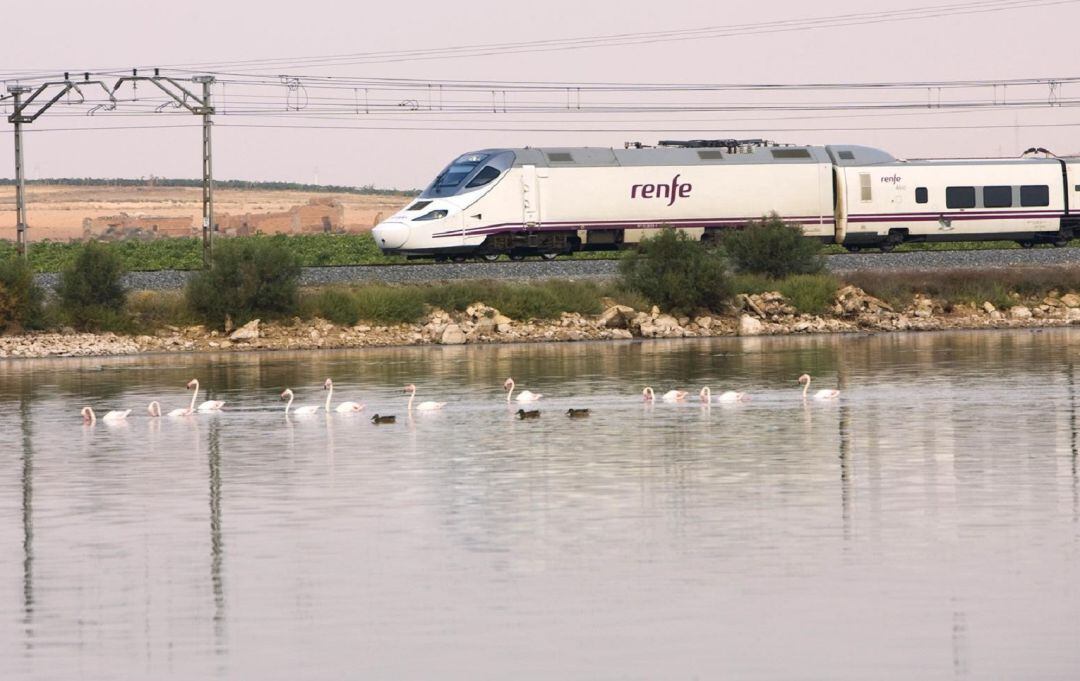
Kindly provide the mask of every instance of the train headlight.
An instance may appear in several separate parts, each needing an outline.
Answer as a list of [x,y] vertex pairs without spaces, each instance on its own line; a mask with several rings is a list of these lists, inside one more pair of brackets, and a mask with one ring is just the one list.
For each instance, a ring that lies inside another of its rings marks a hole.
[[414,218],[413,221],[427,221],[441,219],[447,217],[449,210],[441,209],[431,211],[421,216]]

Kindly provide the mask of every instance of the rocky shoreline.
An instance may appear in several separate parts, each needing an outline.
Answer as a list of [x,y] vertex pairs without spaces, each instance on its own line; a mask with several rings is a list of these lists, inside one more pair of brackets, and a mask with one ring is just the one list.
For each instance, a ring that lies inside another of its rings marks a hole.
[[256,320],[226,333],[199,326],[161,328],[153,335],[124,336],[111,333],[50,332],[0,336],[0,358],[63,357],[129,355],[141,353],[327,349],[427,345],[445,345],[635,339],[945,330],[952,329],[997,329],[1062,326],[1080,323],[1080,295],[1052,292],[1040,301],[1017,301],[1006,310],[999,310],[988,301],[979,306],[956,304],[919,295],[901,311],[851,285],[838,290],[832,309],[822,316],[799,313],[782,294],[775,292],[738,296],[725,314],[676,317],[654,308],[643,312],[611,302],[600,316],[565,313],[558,320],[514,320],[479,302],[458,314],[433,309],[424,321],[418,324],[341,326],[321,319],[266,323]]

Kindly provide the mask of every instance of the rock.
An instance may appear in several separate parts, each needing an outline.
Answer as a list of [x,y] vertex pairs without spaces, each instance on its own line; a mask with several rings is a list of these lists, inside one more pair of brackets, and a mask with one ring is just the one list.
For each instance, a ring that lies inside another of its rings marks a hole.
[[989,314],[995,312],[996,308],[993,304],[987,301],[983,304],[982,308],[985,312]]
[[1020,320],[1031,319],[1033,315],[1031,310],[1025,306],[1015,306],[1009,309],[1008,313],[1009,319]]
[[745,294],[740,294],[736,296],[735,300],[736,308],[744,310],[748,309],[750,310],[759,317],[765,317],[766,315],[765,311],[752,299],[752,297]]
[[995,320],[995,321],[1004,319],[1004,314],[996,309],[995,311],[991,312],[990,315],[991,320]]
[[259,330],[260,320],[256,319],[251,321],[232,332],[229,337],[229,341],[247,341],[254,340],[259,338]]
[[464,344],[466,341],[466,337],[460,326],[452,323],[445,326],[440,335],[438,341],[440,344],[449,345]]
[[610,338],[618,340],[628,340],[633,339],[633,334],[629,330],[623,329],[614,329],[610,331]]
[[762,322],[755,318],[747,314],[740,315],[739,326],[739,336],[753,336],[762,334],[764,331],[764,326]]
[[842,287],[837,291],[834,311],[838,314],[879,313],[883,311],[893,312],[893,308],[888,303],[868,294],[860,288],[852,285]]
[[624,329],[628,327],[630,322],[636,314],[633,308],[623,305],[614,305],[605,310],[597,319],[598,325],[604,328],[620,329]]
[[510,325],[512,322],[512,320],[504,315],[500,314],[495,314],[492,318],[493,323],[497,326],[502,325]]
[[701,328],[706,330],[711,329],[713,323],[713,319],[709,316],[702,316],[695,319],[695,324]]
[[1071,322],[1076,321],[1080,321],[1080,307],[1068,307],[1065,312],[1065,319]]
[[1060,297],[1059,301],[1068,308],[1080,308],[1080,295],[1069,293]]

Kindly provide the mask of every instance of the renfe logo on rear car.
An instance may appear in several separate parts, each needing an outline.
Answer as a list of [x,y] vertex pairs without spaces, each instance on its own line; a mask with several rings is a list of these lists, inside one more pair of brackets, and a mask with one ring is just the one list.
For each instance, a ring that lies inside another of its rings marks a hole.
[[668,206],[672,206],[677,198],[688,198],[693,186],[689,183],[679,183],[680,175],[676,175],[668,184],[632,184],[630,195],[632,199],[640,198],[645,199],[664,198],[668,199]]

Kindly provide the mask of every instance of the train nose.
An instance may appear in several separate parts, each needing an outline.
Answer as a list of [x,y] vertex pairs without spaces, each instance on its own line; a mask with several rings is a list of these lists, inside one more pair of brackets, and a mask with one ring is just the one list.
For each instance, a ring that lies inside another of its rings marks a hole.
[[398,222],[384,222],[373,229],[372,232],[373,237],[378,247],[385,250],[401,248],[407,241],[409,234],[409,226]]

